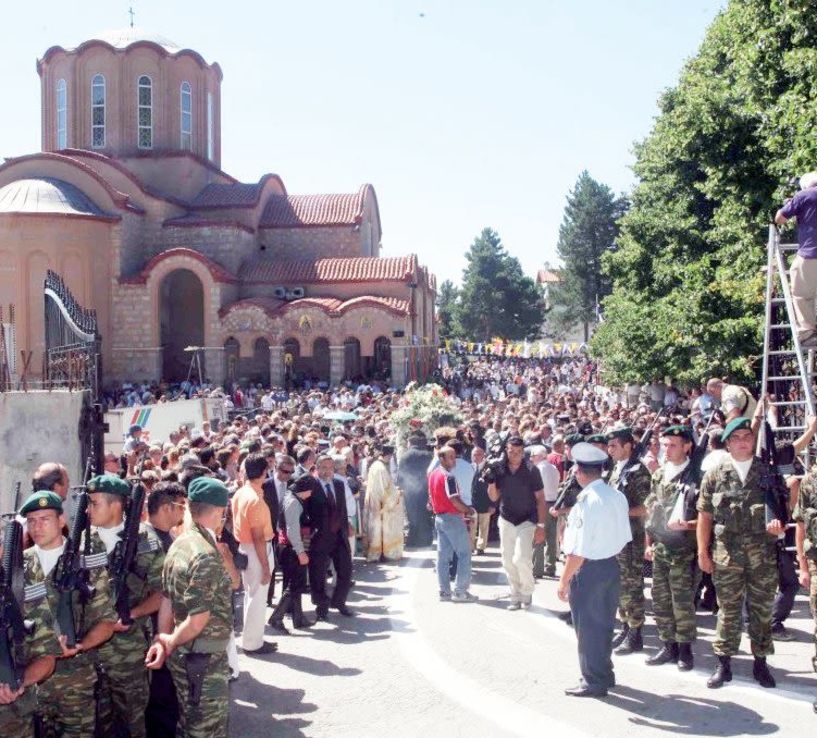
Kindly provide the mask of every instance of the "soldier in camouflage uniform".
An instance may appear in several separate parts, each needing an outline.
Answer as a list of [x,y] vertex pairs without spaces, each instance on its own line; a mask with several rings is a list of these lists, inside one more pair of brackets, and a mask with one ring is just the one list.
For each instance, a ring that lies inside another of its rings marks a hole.
[[[146,738],[145,713],[149,696],[149,678],[144,666],[144,657],[151,638],[151,614],[157,612],[161,598],[161,577],[164,555],[161,543],[153,530],[144,524],[140,524],[137,551],[131,575],[127,579],[128,597],[133,623],[128,627],[117,620],[112,638],[98,649],[96,655],[97,667],[104,676],[103,710],[99,722],[103,736],[139,738]],[[106,474],[95,477],[88,482],[89,510],[93,534],[99,536],[109,557],[120,540],[120,533],[124,527],[124,510],[131,493],[130,485],[118,477]]]
[[[712,689],[732,680],[731,656],[738,652],[741,636],[744,599],[748,610],[748,632],[754,657],[753,676],[763,687],[775,687],[775,681],[767,666],[766,657],[774,651],[771,629],[771,609],[777,586],[776,539],[783,529],[781,522],[775,519],[767,523],[765,479],[767,471],[760,459],[754,456],[755,435],[749,418],[741,417],[728,422],[722,436],[730,455],[707,472],[702,480],[697,508],[699,513],[697,530],[698,562],[702,571],[712,573],[720,606],[713,649],[720,662],[707,684]],[[715,540],[712,556],[707,550],[713,529]]]
[[[96,674],[92,658],[97,647],[111,637],[116,618],[111,603],[104,548],[97,539],[85,561],[93,594],[83,608],[74,597],[74,619],[77,629],[77,647],[66,647],[65,637],[54,635],[57,651],[61,652],[53,676],[39,687],[39,711],[42,717],[45,736],[70,736],[93,738],[96,718],[93,703]],[[24,551],[24,573],[27,590],[38,595],[39,601],[53,613],[57,611],[59,595],[54,582],[54,569],[66,543],[61,531],[65,523],[62,511],[62,499],[52,492],[38,492],[27,499],[20,511],[26,517],[28,532],[35,545]]]
[[[817,467],[812,467],[800,483],[799,494],[792,516],[797,525],[796,536],[797,557],[799,570],[799,581],[802,587],[808,588],[811,609],[814,620],[814,634],[815,654],[812,658],[813,669],[817,673]],[[817,713],[817,700],[812,706]]]
[[[25,586],[22,616],[34,623],[34,630],[26,636],[22,653],[25,663],[22,685],[15,691],[8,685],[0,682],[0,735],[4,738],[31,738],[34,734],[34,721],[37,704],[37,690],[35,685],[45,679],[54,671],[56,659],[60,652],[51,612],[41,585]],[[32,501],[32,497],[37,499],[33,504],[40,510],[39,499],[46,498],[43,507],[60,504],[60,498],[52,492],[35,494],[28,499],[21,510],[22,515]]]
[[613,641],[615,652],[621,655],[643,650],[642,626],[645,620],[644,587],[644,565],[645,539],[644,518],[646,511],[644,504],[651,491],[651,473],[637,458],[633,458],[636,444],[630,428],[620,428],[607,434],[608,445],[607,449],[615,465],[610,475],[609,484],[624,494],[628,501],[632,539],[617,556],[621,580],[621,591],[619,605],[619,616],[623,626]]
[[665,463],[653,474],[651,492],[645,503],[647,518],[646,557],[653,562],[652,595],[654,613],[662,648],[645,661],[650,665],[677,663],[679,670],[685,671],[693,669],[692,643],[696,636],[696,621],[694,599],[697,581],[696,547],[694,510],[689,509],[694,503],[695,489],[686,484],[693,442],[691,429],[685,426],[672,426],[661,432],[665,452]]
[[187,530],[175,540],[166,557],[163,574],[163,598],[159,616],[160,632],[148,652],[146,662],[149,668],[159,668],[167,657],[178,695],[180,711],[178,735],[182,738],[225,738],[228,734],[228,664],[226,651],[233,624],[231,593],[240,581],[234,567],[225,565],[228,555],[216,541],[214,532],[220,525],[228,500],[228,490],[222,482],[207,476],[192,480],[188,489],[188,513]]

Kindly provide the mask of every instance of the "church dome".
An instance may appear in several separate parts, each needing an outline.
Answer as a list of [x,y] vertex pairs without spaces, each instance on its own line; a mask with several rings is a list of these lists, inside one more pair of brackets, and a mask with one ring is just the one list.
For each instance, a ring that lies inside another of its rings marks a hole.
[[79,188],[62,180],[50,178],[31,178],[14,181],[0,188],[0,213],[16,213],[106,216]]
[[117,49],[125,49],[134,43],[143,42],[149,42],[160,46],[170,53],[174,53],[182,50],[179,45],[163,36],[139,27],[127,27],[123,28],[106,30],[92,36],[84,41],[98,40],[109,44]]

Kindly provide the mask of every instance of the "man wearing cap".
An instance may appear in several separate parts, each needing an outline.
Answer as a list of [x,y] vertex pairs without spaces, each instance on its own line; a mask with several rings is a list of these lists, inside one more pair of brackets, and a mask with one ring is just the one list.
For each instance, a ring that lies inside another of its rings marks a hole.
[[[127,625],[118,620],[111,639],[99,647],[95,655],[96,661],[106,674],[111,699],[112,715],[110,720],[101,719],[103,731],[106,735],[116,735],[118,723],[122,723],[130,732],[131,738],[145,737],[145,711],[149,697],[148,673],[142,668],[151,626],[150,615],[158,610],[161,597],[161,576],[164,554],[159,537],[144,524],[140,522],[136,553],[127,583],[132,624]],[[87,486],[89,497],[88,509],[92,530],[101,540],[110,559],[117,544],[123,541],[121,535],[125,527],[125,515],[132,489],[124,480],[112,475],[101,475],[91,479]],[[140,510],[133,513],[142,516]]]
[[500,546],[503,565],[510,587],[510,602],[507,609],[515,611],[531,605],[535,582],[533,574],[533,545],[545,542],[546,510],[542,479],[538,469],[524,459],[524,441],[518,436],[511,436],[506,443],[507,462],[504,469],[495,481],[489,484],[488,495],[493,502],[499,502],[499,520]]
[[125,442],[123,448],[123,454],[128,455],[137,450],[141,442],[141,437],[143,429],[139,424],[134,424],[130,426],[128,433],[128,437]]
[[617,654],[628,654],[643,649],[642,627],[645,620],[644,587],[644,577],[643,573],[645,541],[644,518],[646,511],[644,504],[651,490],[651,474],[635,454],[635,442],[631,428],[622,428],[611,431],[607,436],[607,450],[615,465],[610,476],[609,483],[627,498],[630,508],[629,514],[632,539],[618,555],[621,577],[619,612],[622,628],[612,642]]
[[[77,593],[73,596],[72,613],[77,632],[77,646],[69,649],[65,636],[61,636],[57,645],[59,656],[53,676],[39,687],[38,696],[40,703],[39,712],[43,720],[45,735],[94,735],[95,715],[93,696],[97,677],[94,665],[94,655],[99,646],[110,638],[113,633],[116,616],[112,603],[104,548],[98,538],[92,535],[89,555],[84,557],[84,564],[89,573],[90,599],[83,606]],[[27,597],[32,596],[31,605],[44,606],[52,613],[56,613],[59,597],[52,573],[67,544],[62,532],[65,522],[61,497],[50,491],[38,491],[31,495],[21,507],[20,514],[26,518],[26,527],[34,545],[24,551],[24,566]],[[34,636],[39,641],[41,624],[38,618]],[[84,632],[79,630],[84,623]]]
[[[33,722],[37,705],[37,694],[35,686],[53,673],[60,650],[54,628],[52,612],[41,582],[30,584],[26,582],[24,601],[21,606],[23,618],[34,622],[34,629],[26,634],[22,651],[19,655],[24,660],[18,666],[24,667],[22,684],[15,690],[10,685],[0,681],[0,734],[6,738],[28,738],[34,734]],[[41,492],[31,496],[37,498],[31,509],[47,509],[49,504],[61,507],[61,499],[51,492]],[[28,498],[19,515],[25,515],[25,511],[32,500]]]
[[775,222],[778,226],[782,226],[791,218],[797,218],[799,249],[790,267],[791,288],[798,336],[802,348],[817,348],[817,325],[815,321],[815,296],[817,296],[817,172],[808,172],[800,178],[800,190],[776,213]]
[[554,577],[556,572],[556,563],[558,555],[557,546],[557,519],[549,514],[558,494],[559,484],[559,471],[554,465],[547,461],[547,448],[543,445],[534,445],[529,448],[529,458],[539,471],[542,479],[545,500],[546,516],[545,540],[540,544],[535,544],[533,548],[533,578]]
[[233,625],[232,590],[238,587],[239,579],[233,566],[228,568],[223,544],[218,544],[215,531],[221,526],[228,503],[228,490],[222,482],[211,477],[200,477],[192,481],[188,489],[189,522],[184,533],[175,540],[165,559],[162,576],[162,601],[159,614],[159,631],[145,659],[148,668],[158,669],[168,658],[180,704],[178,735],[224,738],[228,735],[228,669],[227,649]]
[[[701,570],[712,574],[719,605],[716,633],[713,649],[719,663],[706,685],[716,689],[732,679],[731,657],[739,651],[744,600],[748,611],[748,632],[754,657],[753,676],[763,687],[775,687],[775,681],[766,664],[766,657],[774,651],[771,629],[771,612],[777,584],[776,555],[776,538],[784,529],[779,519],[766,520],[766,495],[763,463],[754,454],[755,435],[749,418],[741,417],[728,422],[722,434],[729,456],[703,476],[697,506],[698,514],[697,535],[698,563]],[[712,556],[708,549],[713,530],[715,541]]]
[[694,505],[695,490],[687,484],[688,469],[693,445],[692,431],[688,426],[675,425],[665,429],[661,435],[665,453],[665,463],[653,474],[651,492],[645,503],[647,511],[646,558],[653,562],[652,595],[654,613],[662,648],[645,661],[650,665],[677,663],[679,670],[686,671],[693,668],[692,644],[696,636],[696,621],[694,595],[697,587],[695,530],[697,521]]
[[613,630],[620,586],[620,571],[616,556],[632,537],[629,521],[629,506],[626,497],[601,479],[602,468],[607,459],[606,453],[587,443],[578,443],[571,452],[576,465],[576,477],[582,489],[569,515],[563,543],[566,560],[556,593],[562,601],[569,601],[578,644],[579,662],[582,676],[578,686],[564,691],[570,696],[589,697],[603,697],[615,684],[611,655]]

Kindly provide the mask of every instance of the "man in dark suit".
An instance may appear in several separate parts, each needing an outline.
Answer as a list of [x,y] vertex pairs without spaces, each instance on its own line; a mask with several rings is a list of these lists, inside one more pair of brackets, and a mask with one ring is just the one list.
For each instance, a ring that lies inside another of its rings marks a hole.
[[[351,585],[352,562],[349,544],[350,528],[346,505],[345,491],[343,482],[334,478],[334,462],[329,455],[323,454],[316,459],[317,476],[313,488],[313,493],[307,502],[312,528],[312,536],[309,555],[309,575],[312,600],[316,607],[316,615],[319,620],[326,620],[330,606],[345,616],[354,616],[353,612],[347,607],[346,601]],[[333,563],[336,574],[335,588],[330,601],[325,589],[329,560]]]
[[[270,510],[274,535],[273,541],[276,552],[276,570],[273,571],[267,595],[267,604],[271,607],[274,596],[275,580],[278,559],[277,548],[277,538],[279,519],[281,513],[283,496],[289,482],[293,476],[295,468],[295,461],[290,457],[279,453],[273,457],[269,457],[271,475],[264,481],[262,487],[264,499]],[[286,582],[282,583],[282,591],[286,589]]]
[[426,436],[422,432],[412,433],[408,440],[409,448],[401,457],[398,464],[397,485],[403,492],[409,526],[407,545],[413,547],[426,547],[432,545],[433,535],[433,518],[428,508],[428,494],[427,471],[432,459],[432,455],[428,448]]

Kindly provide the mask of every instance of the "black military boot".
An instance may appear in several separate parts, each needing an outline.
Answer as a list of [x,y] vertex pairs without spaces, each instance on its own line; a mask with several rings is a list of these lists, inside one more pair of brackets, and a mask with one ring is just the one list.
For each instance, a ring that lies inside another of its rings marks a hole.
[[707,682],[707,686],[710,688],[719,688],[726,682],[730,682],[732,679],[731,662],[731,656],[717,656],[719,663],[712,675]]
[[615,649],[622,645],[625,640],[626,639],[630,629],[628,624],[623,623],[618,633],[613,637],[612,644],[612,648]]
[[682,643],[678,645],[678,655],[677,666],[680,671],[688,671],[692,669],[694,664],[692,651],[691,647],[691,643]]
[[615,649],[615,653],[619,655],[624,655],[643,650],[643,645],[642,630],[640,626],[636,628],[630,628],[624,641],[619,647]]
[[278,632],[284,634],[290,634],[283,622],[283,618],[289,611],[292,604],[292,596],[288,593],[284,593],[269,619],[268,624]]
[[776,687],[776,681],[769,670],[765,657],[755,657],[753,668],[753,677],[763,688],[772,688]]
[[673,641],[667,641],[663,643],[661,650],[646,659],[646,664],[651,665],[660,665],[668,663],[677,663],[679,656],[679,645]]

